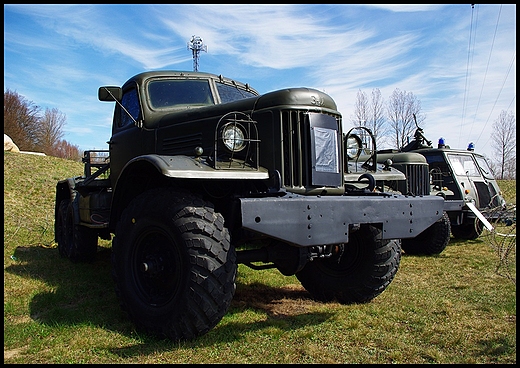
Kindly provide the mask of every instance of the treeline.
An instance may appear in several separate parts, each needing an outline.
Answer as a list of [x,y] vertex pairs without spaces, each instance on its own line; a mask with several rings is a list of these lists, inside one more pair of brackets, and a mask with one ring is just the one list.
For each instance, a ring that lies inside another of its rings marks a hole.
[[7,89],[4,93],[4,133],[10,137],[20,150],[25,151],[41,152],[47,155],[78,161],[80,161],[83,154],[79,147],[70,143],[63,139],[64,134],[63,130],[66,124],[66,116],[56,108],[51,109],[47,108],[42,112],[41,108],[21,95],[14,91]]

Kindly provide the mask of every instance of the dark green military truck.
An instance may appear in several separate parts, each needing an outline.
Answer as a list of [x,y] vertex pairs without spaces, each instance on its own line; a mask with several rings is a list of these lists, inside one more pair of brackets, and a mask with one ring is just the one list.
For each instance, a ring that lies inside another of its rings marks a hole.
[[221,76],[198,72],[150,71],[133,76],[121,87],[109,86],[99,88],[99,100],[116,102],[108,151],[85,151],[85,175],[58,181],[56,189],[55,234],[60,254],[74,261],[92,261],[96,255],[98,238],[112,240],[112,272],[119,303],[139,329],[175,340],[190,339],[205,333],[215,326],[227,312],[234,294],[237,264],[244,264],[254,269],[276,268],[284,275],[294,275],[316,300],[349,303],[368,302],[385,290],[399,269],[401,239],[414,237],[442,218],[444,202],[442,198],[429,195],[405,195],[370,190],[363,181],[374,179],[367,175],[346,174],[352,162],[345,153],[341,114],[331,96],[311,88],[288,88],[260,95],[248,85]]
[[366,182],[367,187],[374,191],[417,196],[436,195],[445,199],[443,216],[421,233],[417,233],[412,237],[403,238],[401,244],[402,249],[408,254],[419,255],[434,255],[439,254],[448,246],[450,239],[450,220],[446,210],[457,204],[461,209],[463,201],[446,201],[447,195],[451,192],[444,188],[439,188],[431,184],[431,178],[429,165],[425,157],[418,153],[410,152],[402,152],[398,150],[386,150],[378,151],[376,145],[375,138],[371,130],[365,127],[359,126],[351,129],[345,136],[345,152],[350,164],[346,168],[345,181],[352,184],[359,181],[358,177],[362,174],[360,184]]

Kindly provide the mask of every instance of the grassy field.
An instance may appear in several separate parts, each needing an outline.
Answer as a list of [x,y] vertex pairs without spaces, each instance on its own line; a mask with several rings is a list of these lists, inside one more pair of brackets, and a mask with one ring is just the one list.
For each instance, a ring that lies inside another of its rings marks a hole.
[[[54,243],[54,200],[56,181],[81,174],[84,167],[79,163],[56,158],[4,152],[4,363],[320,363],[516,363],[516,282],[497,273],[498,258],[496,249],[488,236],[463,242],[452,240],[444,252],[434,258],[403,255],[399,272],[388,288],[370,303],[359,305],[314,302],[295,278],[283,276],[276,270],[255,271],[239,264],[236,295],[228,312],[215,328],[197,340],[179,343],[156,339],[137,332],[118,306],[110,273],[110,242],[100,242],[97,260],[92,264],[74,264],[60,257]],[[516,203],[516,181],[501,181],[500,185],[509,203]]]

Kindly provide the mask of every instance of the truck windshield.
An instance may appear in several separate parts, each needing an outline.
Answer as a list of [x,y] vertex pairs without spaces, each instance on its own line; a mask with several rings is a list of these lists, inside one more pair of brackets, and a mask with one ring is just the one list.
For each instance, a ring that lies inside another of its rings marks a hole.
[[477,163],[482,172],[483,176],[487,179],[494,179],[494,177],[486,159],[483,157],[474,155],[477,161]]
[[213,105],[214,101],[208,80],[165,80],[164,79],[151,81],[148,85],[148,92],[150,104],[154,108],[182,107],[197,106],[202,106]]
[[448,154],[447,156],[456,175],[475,176],[479,177],[480,174],[477,168],[476,164],[471,155],[457,154]]

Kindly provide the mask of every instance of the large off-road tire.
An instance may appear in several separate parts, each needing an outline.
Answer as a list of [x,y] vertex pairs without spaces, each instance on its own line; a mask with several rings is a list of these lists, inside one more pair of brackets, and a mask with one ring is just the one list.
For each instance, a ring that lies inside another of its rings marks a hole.
[[98,239],[98,235],[96,230],[78,224],[74,224],[74,219],[73,206],[71,201],[67,199],[61,201],[58,208],[58,214],[56,220],[56,239],[58,243],[58,251],[61,256],[69,259],[74,262],[91,262],[96,258]]
[[478,238],[482,234],[484,226],[482,222],[478,218],[475,219],[464,223],[460,225],[452,226],[451,231],[452,235],[457,239],[470,240],[474,240]]
[[55,239],[58,244],[58,249],[59,253],[62,257],[66,256],[65,252],[65,248],[66,236],[65,238],[66,230],[65,228],[66,224],[66,217],[68,204],[70,203],[70,200],[61,200],[58,206],[58,211],[56,215],[55,222]]
[[189,340],[206,333],[216,325],[227,312],[235,292],[235,282],[237,269],[236,252],[230,244],[230,236],[221,214],[214,212],[212,205],[190,194],[166,188],[161,188],[148,191],[135,198],[123,212],[117,225],[112,248],[112,273],[121,307],[125,310],[137,328],[149,334],[174,340]]
[[412,255],[433,255],[442,253],[449,243],[450,239],[450,231],[451,226],[449,217],[445,211],[442,217],[420,234],[414,238],[410,238],[402,239],[402,248],[405,253]]
[[302,270],[296,273],[296,276],[306,290],[310,292],[314,299],[326,302],[335,300],[343,304],[362,303],[368,302],[383,292],[393,279],[399,267],[401,254],[400,240],[381,240],[381,230],[367,225],[351,234],[349,243],[338,245],[334,256],[327,258],[321,258],[308,262]]

